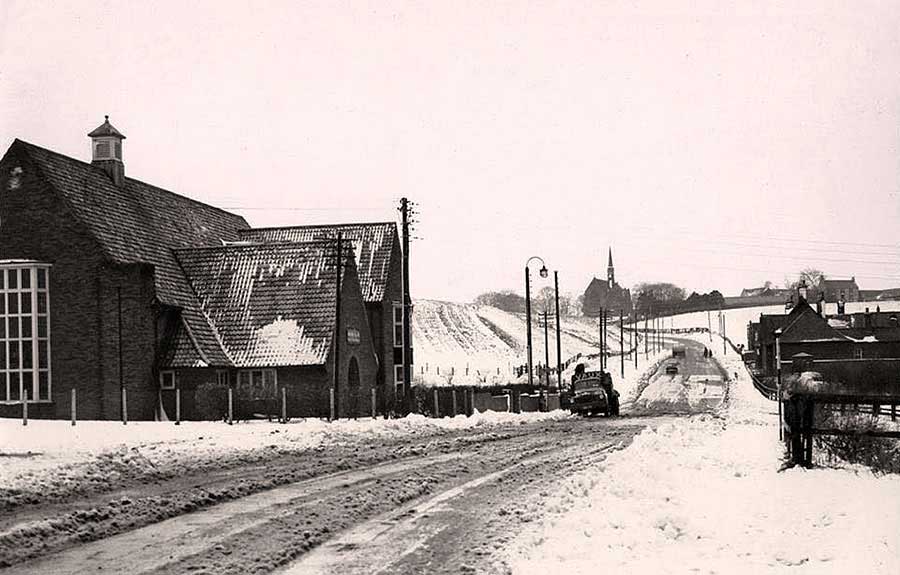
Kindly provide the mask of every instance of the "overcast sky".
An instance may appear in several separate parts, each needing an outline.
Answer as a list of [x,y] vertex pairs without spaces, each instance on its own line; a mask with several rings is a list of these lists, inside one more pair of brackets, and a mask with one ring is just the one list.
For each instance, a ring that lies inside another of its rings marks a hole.
[[15,137],[90,161],[88,133],[107,115],[125,135],[125,174],[242,214],[254,226],[395,219],[401,195],[418,202],[420,214],[411,255],[413,296],[465,301],[488,289],[522,289],[523,265],[530,255],[542,255],[550,269],[559,269],[562,291],[582,292],[593,275],[605,277],[607,247],[613,247],[618,281],[629,287],[640,281],[671,281],[691,291],[718,289],[729,296],[768,279],[778,284],[803,267],[816,266],[835,278],[855,275],[862,289],[900,286],[900,2],[683,2],[571,2],[275,3],[218,1],[185,7],[183,2],[0,2],[0,145],[5,149]]

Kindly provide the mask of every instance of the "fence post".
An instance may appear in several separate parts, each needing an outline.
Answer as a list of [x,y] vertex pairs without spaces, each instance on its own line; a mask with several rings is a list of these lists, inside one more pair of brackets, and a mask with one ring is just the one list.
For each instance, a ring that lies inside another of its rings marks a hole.
[[27,426],[28,422],[28,407],[27,394],[27,390],[25,390],[25,393],[22,399],[23,426]]
[[282,386],[281,389],[281,423],[287,423],[286,397],[286,387]]
[[128,418],[127,417],[127,392],[124,386],[121,389],[122,402],[121,400],[122,408],[122,419],[123,425],[127,425]]
[[435,387],[433,390],[434,410],[435,418],[436,418],[440,417],[439,413],[438,394],[438,389]]
[[227,391],[228,397],[228,418],[227,423],[232,426],[233,422],[233,390],[231,386],[229,386]]
[[377,418],[376,397],[376,388],[372,386],[371,393],[371,411],[373,419]]
[[175,389],[176,409],[176,416],[175,425],[180,425],[181,410],[181,400],[180,387]]
[[77,416],[76,411],[77,407],[76,392],[76,388],[73,387],[71,390],[71,407],[70,411],[71,415],[71,425],[74,426],[76,425]]
[[457,414],[457,397],[456,390],[454,387],[452,390],[452,415],[454,418]]
[[335,421],[335,402],[334,387],[329,388],[329,398],[330,406],[329,417],[329,421]]

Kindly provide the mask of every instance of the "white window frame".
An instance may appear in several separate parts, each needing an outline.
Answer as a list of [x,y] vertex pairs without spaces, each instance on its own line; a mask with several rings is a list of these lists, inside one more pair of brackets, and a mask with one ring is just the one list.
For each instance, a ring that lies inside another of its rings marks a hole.
[[265,372],[271,372],[273,376],[275,392],[275,396],[277,399],[279,386],[278,379],[278,370],[274,368],[251,368],[239,370],[236,383],[239,387],[241,384],[241,379],[244,374],[248,374],[250,384],[252,385],[253,381],[253,372],[260,372],[263,384],[265,384]]
[[[3,298],[3,311],[0,315],[0,320],[3,324],[3,336],[0,340],[6,358],[0,367],[0,383],[3,387],[0,397],[0,404],[19,404],[26,398],[29,403],[52,403],[52,362],[50,308],[50,264],[34,261],[19,260],[17,261],[0,261],[0,272],[3,276],[0,286],[0,298]],[[21,343],[30,341],[31,367],[24,367],[24,356]],[[14,367],[9,364],[11,343],[19,346],[18,365]],[[11,337],[9,329],[10,319],[15,319],[18,325],[17,336]],[[17,397],[13,400],[11,379],[14,374],[18,381]],[[41,343],[46,347],[46,364],[41,368]],[[44,318],[46,331],[42,338],[39,331],[39,318]],[[9,285],[9,271],[14,271],[16,278],[15,288]],[[24,380],[27,373],[31,378],[30,392],[26,393]],[[12,296],[16,302],[16,313],[10,313],[9,301]],[[38,308],[39,294],[43,294],[45,305],[42,313]],[[42,377],[46,378],[46,394],[40,394]],[[44,273],[44,285],[40,288],[38,280],[40,270]],[[25,288],[21,287],[27,271],[29,287]],[[22,304],[28,301],[29,313],[24,315]],[[24,336],[23,325],[28,325],[29,337]],[[31,317],[28,324],[22,324],[23,317]]]
[[[161,390],[173,390],[177,388],[177,376],[175,370],[164,370],[160,372],[159,378],[160,376],[159,384]],[[166,376],[171,375],[171,383],[169,384],[166,383]]]
[[854,348],[853,353],[854,359],[863,359],[863,349],[859,348]]
[[[393,347],[398,348],[403,347],[403,304],[395,301],[392,308],[392,327]],[[399,339],[397,330],[398,326],[400,329],[400,334]],[[399,321],[398,318],[398,309],[399,311]]]
[[228,370],[217,370],[216,373],[217,381],[217,385],[228,387],[230,384],[230,375]]

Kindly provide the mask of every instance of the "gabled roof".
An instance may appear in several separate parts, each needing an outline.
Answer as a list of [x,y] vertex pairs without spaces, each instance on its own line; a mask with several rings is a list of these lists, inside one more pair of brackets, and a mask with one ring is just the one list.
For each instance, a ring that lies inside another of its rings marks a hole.
[[[289,365],[323,365],[327,360],[335,329],[336,275],[332,242],[321,241],[301,243],[284,242],[176,250],[176,254],[195,292],[204,313],[210,320],[233,365],[240,367],[284,366]],[[343,277],[348,280],[356,277],[353,258],[349,258]]]
[[825,279],[820,282],[819,287],[820,289],[824,288],[835,289],[845,289],[858,288],[854,278],[849,279]]
[[329,225],[315,225],[288,227],[241,229],[240,236],[241,240],[253,242],[306,242],[336,237],[337,232],[341,231],[342,239],[351,241],[355,255],[363,299],[366,303],[381,302],[385,297],[391,265],[394,243],[398,241],[396,224],[392,222],[378,222]]
[[782,328],[781,342],[787,342],[834,341],[846,341],[847,339],[828,324],[827,320],[816,313],[803,298],[798,302],[787,316]]
[[182,315],[199,347],[199,351],[208,361],[220,364],[227,361],[211,327],[203,316],[187,282],[172,253],[172,248],[213,245],[237,239],[239,230],[249,227],[242,217],[131,178],[124,178],[121,186],[116,186],[102,168],[16,139],[9,150],[20,149],[37,165],[40,172],[97,242],[105,256],[112,262],[122,264],[148,264],[154,266],[156,295],[160,303],[182,308]]

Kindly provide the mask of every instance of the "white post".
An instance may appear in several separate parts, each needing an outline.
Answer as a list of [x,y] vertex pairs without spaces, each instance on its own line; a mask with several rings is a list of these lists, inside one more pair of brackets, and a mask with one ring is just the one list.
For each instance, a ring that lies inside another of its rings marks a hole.
[[71,425],[74,426],[76,425],[77,416],[76,412],[77,406],[76,393],[76,389],[73,387],[71,390],[71,410],[70,408],[71,416]]
[[286,408],[286,388],[282,386],[281,391],[281,417],[282,423],[287,423]]
[[231,425],[233,424],[233,390],[231,386],[229,386],[227,391],[228,393],[228,424]]
[[329,421],[335,420],[335,401],[334,388],[330,388],[329,390],[330,410],[329,415]]
[[28,407],[27,394],[27,390],[23,390],[25,391],[24,395],[23,393],[22,402],[23,426],[27,426],[28,422]]
[[438,389],[434,387],[433,391],[434,409],[434,415],[436,418],[441,416],[439,414],[438,393]]
[[123,425],[127,425],[128,420],[127,415],[127,394],[126,390],[123,386],[121,389],[122,401],[121,400],[122,408],[122,419]]
[[374,420],[377,416],[376,403],[376,390],[374,386],[371,390],[371,412]]
[[180,388],[175,389],[176,409],[176,416],[175,425],[180,425],[180,414],[181,416],[180,410],[181,406],[180,395]]

